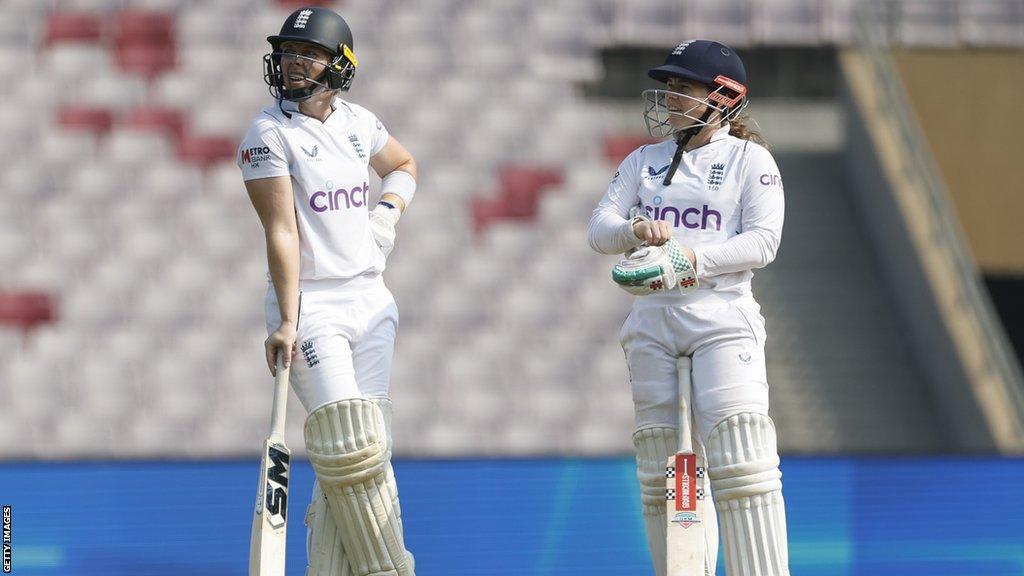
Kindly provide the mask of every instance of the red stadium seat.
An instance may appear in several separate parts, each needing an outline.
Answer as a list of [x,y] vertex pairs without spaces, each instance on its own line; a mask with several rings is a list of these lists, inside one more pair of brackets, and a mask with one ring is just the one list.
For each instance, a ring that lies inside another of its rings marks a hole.
[[540,198],[544,191],[551,186],[561,184],[563,178],[560,172],[553,169],[518,166],[505,166],[499,170],[501,189],[497,198],[489,199],[475,198],[471,206],[475,231],[479,232],[483,230],[495,219],[531,219],[536,216]]
[[55,12],[48,16],[44,40],[46,44],[67,41],[97,41],[101,40],[103,28],[101,18],[97,15],[85,13]]
[[603,153],[606,160],[610,163],[618,165],[623,160],[633,151],[643,145],[658,142],[649,136],[631,135],[618,135],[616,136],[607,136],[604,140]]
[[149,77],[157,75],[170,68],[174,68],[176,57],[174,27],[174,17],[166,13],[129,10],[121,13],[117,18],[115,30],[115,43],[118,63],[123,71]]
[[56,317],[56,304],[54,299],[50,294],[29,292],[0,293],[0,324],[12,325],[27,330],[32,328],[39,324],[54,321]]
[[174,30],[174,16],[166,13],[129,10],[121,13],[118,17],[116,23],[116,42],[118,46],[144,44],[162,46],[173,45],[175,41]]
[[175,66],[176,60],[175,46],[171,45],[129,44],[120,46],[117,50],[117,61],[120,68],[127,72],[149,77],[155,76]]
[[473,221],[474,232],[479,234],[487,228],[493,221],[503,217],[506,210],[500,199],[484,198],[472,198],[470,209]]
[[129,126],[139,129],[164,131],[173,135],[176,139],[180,139],[184,132],[185,120],[183,112],[179,109],[150,106],[144,106],[132,110],[129,114],[126,122]]
[[238,143],[235,139],[227,137],[201,137],[186,135],[179,142],[179,157],[182,161],[206,167],[216,162],[226,160],[232,160],[237,153]]
[[559,172],[551,169],[536,168],[517,166],[507,166],[499,169],[499,176],[501,183],[501,197],[504,201],[508,217],[522,217],[531,218],[535,216],[540,196],[546,187],[562,183],[562,177]]
[[65,128],[87,130],[100,134],[109,131],[113,123],[113,116],[110,110],[99,107],[77,106],[65,106],[60,109],[57,116],[58,124]]

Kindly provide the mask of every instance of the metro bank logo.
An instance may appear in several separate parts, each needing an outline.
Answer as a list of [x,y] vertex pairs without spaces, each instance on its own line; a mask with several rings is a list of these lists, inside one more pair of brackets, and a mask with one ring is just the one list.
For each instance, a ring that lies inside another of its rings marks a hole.
[[663,220],[668,222],[674,227],[683,227],[689,229],[700,229],[705,230],[713,227],[716,231],[721,229],[722,219],[721,213],[705,204],[700,208],[688,207],[681,210],[677,206],[666,205],[662,206],[663,200],[661,196],[655,196],[652,200],[653,206],[644,204],[644,213],[653,220]]
[[347,190],[342,187],[330,192],[324,191],[316,191],[310,196],[309,205],[314,212],[321,213],[328,211],[334,211],[361,207],[366,205],[368,189],[368,183],[364,182],[362,186],[357,186]]
[[250,165],[254,168],[258,168],[261,162],[265,161],[270,159],[270,148],[266,146],[257,146],[241,150],[241,161],[246,164]]

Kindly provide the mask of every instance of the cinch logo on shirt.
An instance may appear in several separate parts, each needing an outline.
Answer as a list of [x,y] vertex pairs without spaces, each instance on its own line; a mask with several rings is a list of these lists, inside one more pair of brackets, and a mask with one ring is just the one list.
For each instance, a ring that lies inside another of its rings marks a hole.
[[760,175],[759,181],[762,186],[782,186],[782,180],[780,175],[774,174],[766,174],[768,173]]
[[690,207],[681,210],[674,206],[661,206],[661,196],[653,198],[656,206],[644,205],[644,213],[653,220],[663,220],[669,222],[675,227],[683,227],[689,229],[699,229],[706,230],[713,225],[715,230],[720,230],[722,221],[721,213],[704,204],[701,209]]
[[337,189],[332,192],[318,191],[311,195],[309,202],[311,209],[318,213],[361,207],[366,204],[368,185],[365,181],[362,187],[358,186],[354,187],[349,190],[342,188]]

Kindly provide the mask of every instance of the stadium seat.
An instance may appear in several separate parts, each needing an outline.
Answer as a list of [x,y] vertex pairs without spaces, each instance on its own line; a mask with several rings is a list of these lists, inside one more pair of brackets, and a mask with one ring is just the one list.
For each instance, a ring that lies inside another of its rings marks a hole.
[[82,132],[55,131],[45,133],[40,137],[36,147],[36,159],[40,161],[47,166],[61,165],[66,169],[90,162],[95,158],[96,144],[96,137],[90,133]]
[[40,55],[39,71],[45,82],[45,86],[49,91],[53,92],[55,88],[55,83],[58,79],[64,87],[68,83],[76,85],[86,79],[103,78],[108,74],[112,66],[111,52],[101,44],[77,42],[63,42],[49,48]]
[[201,78],[181,69],[175,69],[152,79],[149,103],[147,104],[167,108],[179,108],[183,109],[199,105],[207,94],[208,84]]
[[550,186],[561,184],[563,175],[557,169],[514,166],[506,166],[499,170],[499,176],[501,183],[501,195],[514,205],[513,210],[520,211],[532,215],[536,209],[536,203],[541,193]]
[[25,330],[31,329],[40,324],[52,322],[57,319],[56,303],[51,294],[31,292],[0,292],[0,324],[12,325]]
[[129,127],[139,130],[155,130],[165,132],[177,139],[183,134],[185,126],[184,115],[180,109],[169,107],[142,105],[131,110],[127,115],[125,122]]
[[118,47],[133,45],[168,46],[175,44],[174,25],[175,19],[173,15],[168,13],[137,10],[125,10],[118,15],[115,22],[115,42]]
[[217,162],[233,160],[236,154],[238,143],[235,138],[212,136],[195,136],[187,133],[179,142],[178,156],[184,162],[195,164],[205,168]]
[[109,131],[113,123],[113,115],[109,109],[100,107],[80,106],[64,106],[58,111],[57,122],[62,127],[73,130],[85,130],[100,134]]
[[174,17],[171,13],[139,10],[124,10],[117,16],[114,26],[114,44],[117,51],[117,60],[121,70],[147,78],[151,78],[175,67],[176,58],[174,30]]
[[0,47],[9,48],[23,48],[34,47],[38,45],[38,36],[42,27],[41,23],[37,15],[30,11],[20,9],[5,5],[4,19],[0,19]]
[[152,166],[157,160],[171,156],[176,146],[166,137],[159,133],[126,127],[118,127],[109,133],[100,146],[100,154],[118,166],[135,168]]
[[93,42],[99,42],[103,34],[103,23],[100,15],[85,13],[63,12],[55,12],[48,15],[44,40],[45,44],[52,44],[71,41],[76,42],[88,41]]
[[176,20],[176,36],[180,45],[215,45],[219,44],[232,45],[238,44],[240,32],[247,30],[246,26],[232,27],[225,27],[222,23],[237,18],[237,14],[224,9],[219,5],[202,5],[190,4],[182,7]]
[[562,174],[555,169],[518,166],[505,166],[499,170],[499,176],[501,189],[497,198],[474,198],[471,204],[475,229],[478,233],[489,226],[494,220],[507,218],[518,219],[527,219],[535,217],[540,196],[548,187],[562,183]]
[[143,79],[131,75],[118,73],[112,73],[84,80],[75,99],[80,103],[96,106],[102,106],[117,110],[124,109],[129,109],[139,105],[146,99],[147,87]]
[[117,63],[122,71],[147,78],[151,78],[174,68],[176,64],[176,51],[174,45],[138,44],[126,44],[117,46]]

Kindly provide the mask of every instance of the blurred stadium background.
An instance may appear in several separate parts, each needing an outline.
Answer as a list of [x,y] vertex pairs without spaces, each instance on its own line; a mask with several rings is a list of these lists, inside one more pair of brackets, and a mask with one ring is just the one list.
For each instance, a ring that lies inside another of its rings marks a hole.
[[[631,458],[632,404],[617,333],[630,301],[607,280],[609,261],[587,249],[585,223],[619,161],[645,139],[639,98],[647,69],[684,38],[713,38],[737,47],[749,70],[753,116],[772,145],[786,181],[787,223],[779,259],[754,280],[768,325],[769,378],[783,461],[794,575],[1024,574],[1024,381],[1020,368],[1024,345],[1024,144],[1024,0],[547,0],[305,0],[0,0],[0,67],[8,76],[0,127],[0,503],[13,506],[14,574],[134,575],[244,574],[258,448],[267,431],[271,383],[262,359],[265,256],[261,232],[233,159],[247,122],[268,100],[260,59],[289,11],[306,4],[337,8],[354,30],[360,69],[348,98],[375,111],[419,161],[421,191],[403,222],[386,275],[403,317],[393,374],[397,468],[410,543],[422,575],[650,574]],[[302,518],[313,478],[307,463],[299,463],[291,501],[290,571],[301,574],[304,561]],[[301,456],[303,411],[292,401],[287,442]]]

